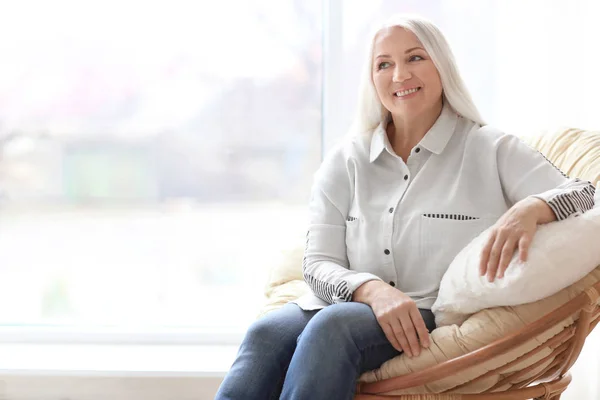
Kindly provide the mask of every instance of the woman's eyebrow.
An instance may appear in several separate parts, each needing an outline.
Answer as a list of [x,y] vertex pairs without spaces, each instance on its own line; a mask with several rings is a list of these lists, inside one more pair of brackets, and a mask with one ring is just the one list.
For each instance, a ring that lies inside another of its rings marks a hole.
[[[412,47],[414,48],[407,49],[405,52],[405,54],[409,53],[414,50],[425,50],[421,47]],[[390,58],[391,56],[387,54],[380,54],[376,56],[375,59],[382,58]]]
[[414,50],[425,50],[421,47],[415,47],[411,48],[405,51],[405,55],[406,54]]

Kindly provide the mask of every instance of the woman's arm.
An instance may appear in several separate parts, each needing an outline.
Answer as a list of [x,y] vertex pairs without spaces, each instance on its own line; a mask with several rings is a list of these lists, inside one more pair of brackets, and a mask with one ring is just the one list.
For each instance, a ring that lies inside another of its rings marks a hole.
[[516,249],[519,250],[520,261],[527,261],[528,250],[538,225],[580,214],[594,207],[595,188],[591,183],[575,179],[570,179],[541,154],[513,136],[506,135],[499,138],[497,142],[497,166],[504,193],[510,208],[495,224],[483,249],[479,266],[481,275],[487,275],[489,281],[503,277]]
[[[571,179],[556,167],[538,151],[530,147],[518,138],[511,135],[504,135],[496,142],[498,171],[505,195],[511,206],[528,197],[534,197],[544,201],[553,212],[557,220],[565,219],[572,215],[580,214],[594,207],[594,201],[595,187],[589,182],[575,178]],[[542,221],[550,222],[546,218]]]
[[368,281],[381,279],[375,275],[368,273],[358,273],[349,269],[346,247],[346,221],[353,196],[353,191],[344,153],[343,148],[339,147],[333,150],[324,161],[315,175],[309,207],[309,227],[303,263],[303,277],[316,296],[331,304],[335,303],[352,301],[353,292],[364,283]]

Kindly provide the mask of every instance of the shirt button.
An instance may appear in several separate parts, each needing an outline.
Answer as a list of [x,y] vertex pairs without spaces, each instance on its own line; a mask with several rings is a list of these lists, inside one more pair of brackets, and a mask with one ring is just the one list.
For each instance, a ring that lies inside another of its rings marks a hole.
[[390,286],[395,287],[395,282],[394,281],[390,281],[389,284]]
[[390,250],[389,249],[385,249],[384,252],[387,256],[388,255],[390,254]]
[[420,152],[420,148],[418,146],[415,150],[416,153],[419,153]]
[[394,209],[392,206],[389,210],[389,213],[393,213]]
[[408,175],[405,175],[404,178],[404,180],[408,180]]

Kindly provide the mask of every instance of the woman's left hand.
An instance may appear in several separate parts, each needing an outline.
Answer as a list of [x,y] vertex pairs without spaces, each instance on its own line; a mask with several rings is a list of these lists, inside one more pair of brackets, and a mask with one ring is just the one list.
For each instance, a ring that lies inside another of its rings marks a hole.
[[502,278],[516,250],[518,249],[520,262],[526,262],[528,255],[528,251],[539,222],[543,219],[547,219],[548,211],[552,212],[544,201],[536,198],[526,198],[513,206],[499,219],[493,227],[487,242],[482,252],[479,269],[481,277],[486,274],[489,282],[493,282],[496,277]]

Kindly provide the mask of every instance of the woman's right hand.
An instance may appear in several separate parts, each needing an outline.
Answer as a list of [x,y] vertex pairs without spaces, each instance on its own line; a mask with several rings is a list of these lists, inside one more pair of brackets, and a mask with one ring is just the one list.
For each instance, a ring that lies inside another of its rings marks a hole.
[[353,294],[353,301],[363,302],[371,307],[378,322],[393,347],[399,351],[403,351],[411,358],[420,354],[421,343],[426,349],[430,344],[428,331],[421,315],[414,301],[404,293],[381,281],[373,280],[365,283],[355,290]]

